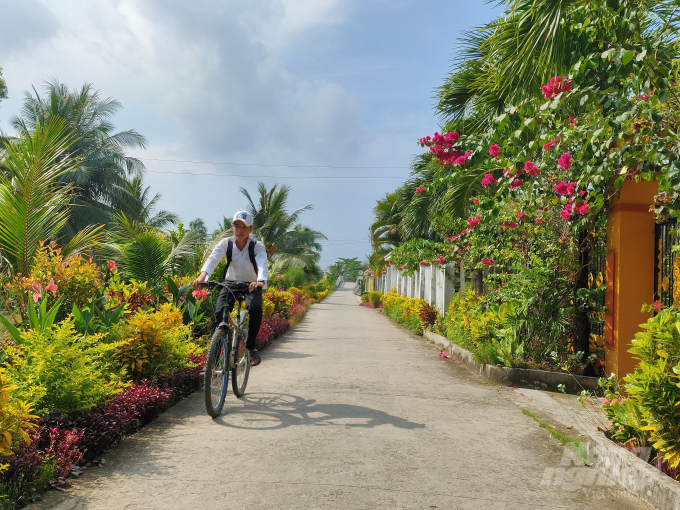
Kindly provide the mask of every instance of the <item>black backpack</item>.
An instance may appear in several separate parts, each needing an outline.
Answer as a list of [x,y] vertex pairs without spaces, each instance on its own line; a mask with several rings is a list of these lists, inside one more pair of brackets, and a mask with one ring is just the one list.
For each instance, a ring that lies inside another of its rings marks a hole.
[[[227,263],[223,272],[222,281],[226,280],[226,276],[231,263],[232,259],[233,246],[234,244],[232,240],[228,240],[228,244],[226,256]],[[255,248],[256,242],[251,239],[249,242],[248,250],[249,252],[249,257],[254,269],[256,274],[256,279],[258,274],[258,267],[255,256]]]

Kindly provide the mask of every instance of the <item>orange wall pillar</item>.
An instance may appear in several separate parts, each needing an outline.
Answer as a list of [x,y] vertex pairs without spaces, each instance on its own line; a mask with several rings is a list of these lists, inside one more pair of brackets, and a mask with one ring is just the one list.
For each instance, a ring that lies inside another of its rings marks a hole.
[[652,304],[654,298],[655,242],[655,214],[649,212],[650,205],[654,202],[654,197],[658,192],[658,183],[654,180],[650,182],[626,180],[618,196],[614,199],[608,216],[607,249],[607,284],[606,305],[608,309],[605,315],[605,341],[606,349],[605,366],[607,374],[614,373],[620,378],[633,371],[637,364],[628,350],[636,333],[641,331],[640,324],[646,322],[650,315],[641,312],[642,304]]

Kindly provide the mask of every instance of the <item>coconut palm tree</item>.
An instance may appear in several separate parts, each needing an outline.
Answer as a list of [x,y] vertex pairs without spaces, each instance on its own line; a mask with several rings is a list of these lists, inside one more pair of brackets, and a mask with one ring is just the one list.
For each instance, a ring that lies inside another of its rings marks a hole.
[[399,225],[401,217],[401,211],[397,203],[398,197],[396,193],[388,193],[383,199],[379,200],[374,208],[374,219],[369,228],[369,235],[373,251],[369,259],[369,267],[382,270],[385,264],[384,258],[389,254],[392,249],[399,246],[403,241],[402,237],[399,231]]
[[125,151],[132,148],[146,148],[146,138],[134,130],[115,132],[111,119],[122,106],[116,99],[102,97],[88,82],[78,90],[71,90],[55,78],[45,83],[46,93],[43,97],[35,90],[25,92],[24,103],[19,115],[11,118],[10,122],[19,133],[27,132],[38,123],[45,125],[50,119],[59,118],[65,121],[72,141],[63,156],[79,162],[58,178],[61,182],[72,187],[74,208],[63,229],[65,238],[70,239],[76,232],[89,225],[108,223],[112,221],[118,191],[124,187],[126,177],[141,175],[145,169],[143,163],[138,159],[127,156]]
[[288,214],[286,207],[291,187],[274,185],[270,190],[261,181],[258,185],[258,199],[256,203],[247,190],[243,188],[239,189],[249,202],[249,211],[253,215],[254,227],[254,236],[260,239],[266,247],[268,259],[282,269],[293,266],[311,269],[318,264],[319,254],[322,248],[320,242],[327,239],[324,234],[299,224],[298,220],[302,212],[311,210],[312,206],[308,205]]
[[[27,274],[40,241],[58,241],[64,226],[68,221],[74,194],[72,186],[60,185],[60,180],[80,164],[79,160],[68,157],[69,150],[74,141],[64,120],[53,118],[43,124],[39,123],[32,129],[23,131],[18,138],[5,141],[2,159],[3,172],[0,172],[0,251],[3,258],[10,262],[16,272]],[[62,251],[64,255],[91,246],[98,240],[99,227],[91,225],[73,235]]]
[[171,224],[176,224],[179,220],[178,215],[164,210],[156,211],[156,207],[162,196],[159,192],[151,197],[151,186],[144,187],[142,176],[137,175],[130,180],[125,179],[121,186],[118,186],[116,197],[117,207],[126,217],[129,221],[163,230]]
[[[508,7],[502,16],[478,30],[465,33],[458,57],[454,62],[453,71],[437,92],[437,112],[444,121],[464,121],[465,131],[481,133],[487,129],[509,104],[518,104],[536,95],[552,76],[567,75],[572,65],[589,54],[601,51],[601,41],[631,41],[643,37],[656,52],[658,63],[670,70],[676,52],[673,47],[675,36],[666,29],[678,25],[677,5],[671,0],[654,1],[650,0],[623,1],[619,0],[594,1],[580,0],[503,0]],[[589,24],[597,26],[601,36],[595,38],[578,28]],[[615,10],[617,19],[605,20],[602,16],[610,16]]]

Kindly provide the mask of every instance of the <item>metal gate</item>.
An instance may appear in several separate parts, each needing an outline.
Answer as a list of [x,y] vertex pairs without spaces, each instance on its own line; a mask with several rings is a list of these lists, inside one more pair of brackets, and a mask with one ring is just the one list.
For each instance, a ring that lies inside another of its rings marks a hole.
[[673,295],[674,287],[674,255],[673,248],[677,242],[677,219],[674,218],[665,222],[656,224],[655,229],[655,260],[654,283],[655,294],[654,299],[659,301],[666,307],[671,307],[674,303]]

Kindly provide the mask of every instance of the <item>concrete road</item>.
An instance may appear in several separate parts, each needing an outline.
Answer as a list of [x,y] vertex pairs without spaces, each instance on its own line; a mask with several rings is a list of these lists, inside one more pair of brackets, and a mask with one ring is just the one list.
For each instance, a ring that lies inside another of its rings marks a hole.
[[204,411],[202,393],[195,394],[107,454],[105,468],[91,468],[65,493],[51,492],[29,509],[130,509],[379,509],[574,509],[621,510],[647,508],[588,467],[575,466],[568,451],[516,407],[514,394],[478,380],[456,363],[437,358],[438,350],[384,317],[379,311],[360,307],[350,289],[341,289],[310,310],[305,321],[263,353],[263,363],[252,371],[247,396],[240,401],[230,394],[221,417],[211,420]]

